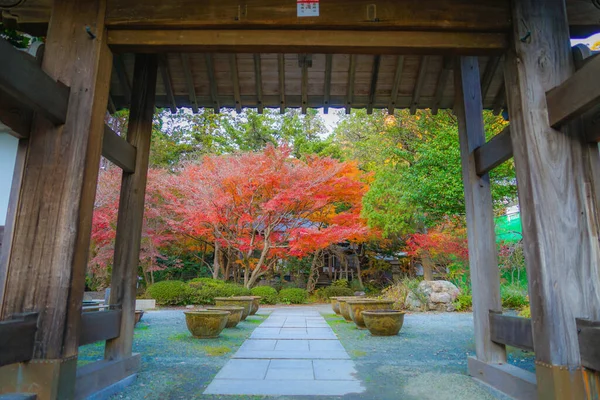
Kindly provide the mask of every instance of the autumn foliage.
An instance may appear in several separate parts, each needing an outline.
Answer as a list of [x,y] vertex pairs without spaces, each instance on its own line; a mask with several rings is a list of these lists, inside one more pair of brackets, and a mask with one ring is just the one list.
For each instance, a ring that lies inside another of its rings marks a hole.
[[[221,156],[206,156],[199,162],[190,162],[180,165],[172,171],[153,169],[149,171],[142,240],[141,263],[145,272],[159,269],[160,249],[168,246],[185,247],[194,252],[201,243],[211,243],[215,254],[213,276],[228,278],[234,265],[244,270],[244,284],[250,288],[259,277],[275,266],[278,261],[290,257],[304,257],[316,251],[346,240],[359,241],[370,233],[360,215],[362,198],[368,188],[368,177],[359,170],[355,163],[344,163],[326,157],[310,156],[303,161],[292,157],[288,147],[269,147],[259,153],[243,153]],[[111,263],[115,234],[120,176],[115,170],[107,170],[100,175],[92,232],[93,252],[90,266],[94,271],[105,270]]]

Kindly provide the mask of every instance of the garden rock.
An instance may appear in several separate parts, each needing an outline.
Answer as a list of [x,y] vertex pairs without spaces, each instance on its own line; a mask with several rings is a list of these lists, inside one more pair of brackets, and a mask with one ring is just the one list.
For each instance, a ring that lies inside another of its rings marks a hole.
[[426,311],[445,311],[450,312],[455,311],[455,307],[453,303],[461,292],[452,282],[439,280],[440,281],[422,281],[419,285],[417,290],[419,295],[411,292],[407,297],[406,301],[407,305],[410,310],[419,310],[423,308],[420,298],[424,300],[426,299]]

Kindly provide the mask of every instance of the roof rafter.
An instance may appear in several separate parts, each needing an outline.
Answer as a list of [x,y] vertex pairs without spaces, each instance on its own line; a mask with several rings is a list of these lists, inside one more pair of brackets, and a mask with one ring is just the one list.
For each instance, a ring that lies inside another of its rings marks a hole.
[[257,105],[258,113],[261,114],[263,113],[262,82],[262,70],[261,59],[260,54],[256,53],[253,55],[254,61],[255,79],[256,85]]
[[354,90],[356,67],[356,55],[352,54],[350,56],[348,74],[347,90],[346,99],[346,103],[345,110],[346,114],[350,114],[354,95]]
[[278,72],[279,84],[280,106],[280,115],[285,113],[286,104],[285,83],[285,63],[284,54],[278,54]]
[[332,54],[327,54],[326,57],[325,73],[324,84],[324,113],[328,115],[330,100],[331,83],[332,69]]
[[189,98],[194,113],[198,113],[198,105],[194,82],[193,77],[191,71],[189,55],[185,53],[181,53],[181,58],[183,71]]
[[159,67],[164,87],[168,98],[170,111],[174,114],[177,113],[177,105],[175,99],[172,85],[170,72],[167,61],[166,56],[163,55],[159,57]]
[[373,110],[373,105],[375,101],[376,91],[379,73],[380,68],[381,56],[379,55],[375,55],[373,61],[372,73],[371,77],[369,97],[369,102],[367,108],[367,114],[372,114]]
[[240,92],[239,77],[238,69],[237,64],[237,58],[236,54],[230,54],[229,58],[232,83],[233,87],[234,97],[236,112],[241,114],[242,108],[242,104]]
[[424,82],[425,82],[426,73],[428,65],[429,60],[429,56],[423,56],[420,63],[419,70],[416,83],[414,89],[410,108],[410,112],[413,116],[415,114],[419,103]]
[[404,64],[404,56],[400,55],[397,57],[395,74],[392,89],[390,102],[388,106],[388,113],[393,115],[395,109],[402,77],[403,68]]
[[206,65],[209,82],[211,100],[213,104],[213,109],[215,113],[220,113],[220,106],[219,102],[217,86],[215,78],[214,64],[212,54],[206,53],[205,56]]

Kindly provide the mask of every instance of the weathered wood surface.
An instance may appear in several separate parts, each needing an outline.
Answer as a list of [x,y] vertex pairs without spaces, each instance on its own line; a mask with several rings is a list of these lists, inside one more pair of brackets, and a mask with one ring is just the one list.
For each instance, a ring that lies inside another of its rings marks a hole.
[[27,314],[16,315],[11,319],[0,321],[0,366],[8,365],[13,363],[29,361],[33,356],[35,336],[37,329],[38,313],[25,313]]
[[[583,317],[600,320],[600,254],[596,216],[598,205],[594,190],[597,185],[588,161],[592,155],[598,153],[598,147],[585,142],[580,124],[576,121],[561,128],[562,133],[550,127],[546,102],[546,92],[567,80],[574,71],[563,0],[527,0],[513,3],[514,39],[505,64],[505,73],[514,157],[523,230],[524,251],[527,268],[536,359],[540,363],[537,369],[539,397],[545,399],[559,398],[563,393],[577,393],[581,380],[576,377],[576,369],[580,364],[580,358],[575,318]],[[548,368],[542,365],[565,366],[569,369]]]
[[392,31],[325,31],[271,30],[267,31],[237,30],[109,30],[108,35],[109,43],[115,51],[145,52],[152,51],[201,52],[278,53],[341,53],[364,54],[395,54],[402,53],[411,54],[444,53],[473,54],[481,55],[501,53],[509,43],[505,33],[426,32]]
[[129,143],[123,138],[115,133],[111,128],[105,125],[102,146],[102,155],[110,161],[121,168],[125,172],[131,173],[135,172],[136,148]]
[[510,127],[507,127],[489,141],[477,148],[474,155],[477,175],[482,176],[506,161],[512,157],[512,144],[510,136]]
[[518,317],[503,315],[491,311],[489,315],[491,334],[491,340],[497,343],[511,346],[530,351],[534,351],[531,323],[531,319]]
[[113,339],[119,337],[122,314],[122,310],[109,310],[105,311],[86,312],[82,313],[81,330],[79,341],[79,345],[81,346],[99,341]]
[[582,366],[600,372],[600,321],[592,321],[584,319],[577,319],[576,321],[578,332],[579,347]]
[[0,253],[1,255],[2,248],[2,244],[4,239],[4,235],[5,229],[4,225],[1,225],[0,228]]
[[505,346],[491,341],[489,310],[501,310],[500,283],[494,228],[494,218],[489,176],[485,174],[481,176],[477,175],[474,150],[485,143],[479,67],[475,57],[460,57],[456,63],[454,73],[455,91],[456,95],[455,110],[458,120],[462,170],[465,198],[470,270],[472,286],[476,352],[478,360],[489,363],[502,363],[506,361]]
[[119,338],[106,341],[105,358],[109,360],[119,359],[131,356],[132,348],[135,311],[135,297],[136,289],[145,194],[154,108],[154,102],[157,74],[157,57],[153,55],[137,55],[133,82],[132,103],[128,128],[127,141],[137,149],[135,168],[136,173],[124,173],[121,186],[121,193],[120,197],[110,298],[110,304],[120,304],[122,310],[121,329]]
[[8,42],[0,37],[0,57],[2,61],[2,68],[0,68],[0,91],[40,114],[55,124],[64,124],[66,117],[70,89],[63,84],[56,81],[43,71],[34,58],[27,54],[15,48]]
[[549,121],[552,127],[558,127],[562,124],[582,115],[593,107],[600,105],[600,57],[593,57],[589,62],[584,65],[574,74],[561,84],[547,92],[546,97],[548,108]]
[[517,400],[538,400],[536,378],[535,374],[507,363],[499,364],[482,362],[473,357],[468,357],[468,369],[470,374],[476,379],[478,379]]
[[78,368],[75,386],[75,400],[81,400],[86,399],[93,394],[134,374],[140,369],[141,357],[139,353],[117,360],[103,360],[88,364]]

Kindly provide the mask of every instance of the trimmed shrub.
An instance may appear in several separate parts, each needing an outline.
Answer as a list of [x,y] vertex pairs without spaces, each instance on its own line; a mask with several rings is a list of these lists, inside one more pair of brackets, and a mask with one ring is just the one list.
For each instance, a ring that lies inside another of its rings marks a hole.
[[354,296],[354,291],[348,287],[336,286],[330,286],[319,290],[318,294],[322,299],[328,300],[332,297],[343,296]]
[[334,280],[331,284],[332,287],[336,287],[349,288],[349,281],[345,279],[337,279],[339,280]]
[[188,286],[183,281],[160,281],[147,288],[147,295],[161,305],[181,305],[186,304],[189,292]]
[[306,290],[297,288],[288,288],[286,289],[282,289],[279,293],[279,298],[280,302],[287,304],[304,304],[307,300],[308,294]]
[[456,309],[456,311],[468,311],[472,309],[472,296],[470,293],[462,292],[457,297],[453,303]]
[[278,301],[278,295],[277,290],[269,286],[258,286],[251,289],[251,294],[255,296],[260,296],[262,297],[260,301],[261,304],[276,304]]
[[189,294],[189,302],[192,304],[214,304],[215,302],[214,297],[247,296],[251,294],[250,290],[234,283],[227,282],[210,278],[195,278],[187,283]]
[[525,318],[531,318],[531,310],[529,305],[522,307],[518,314],[518,316]]

